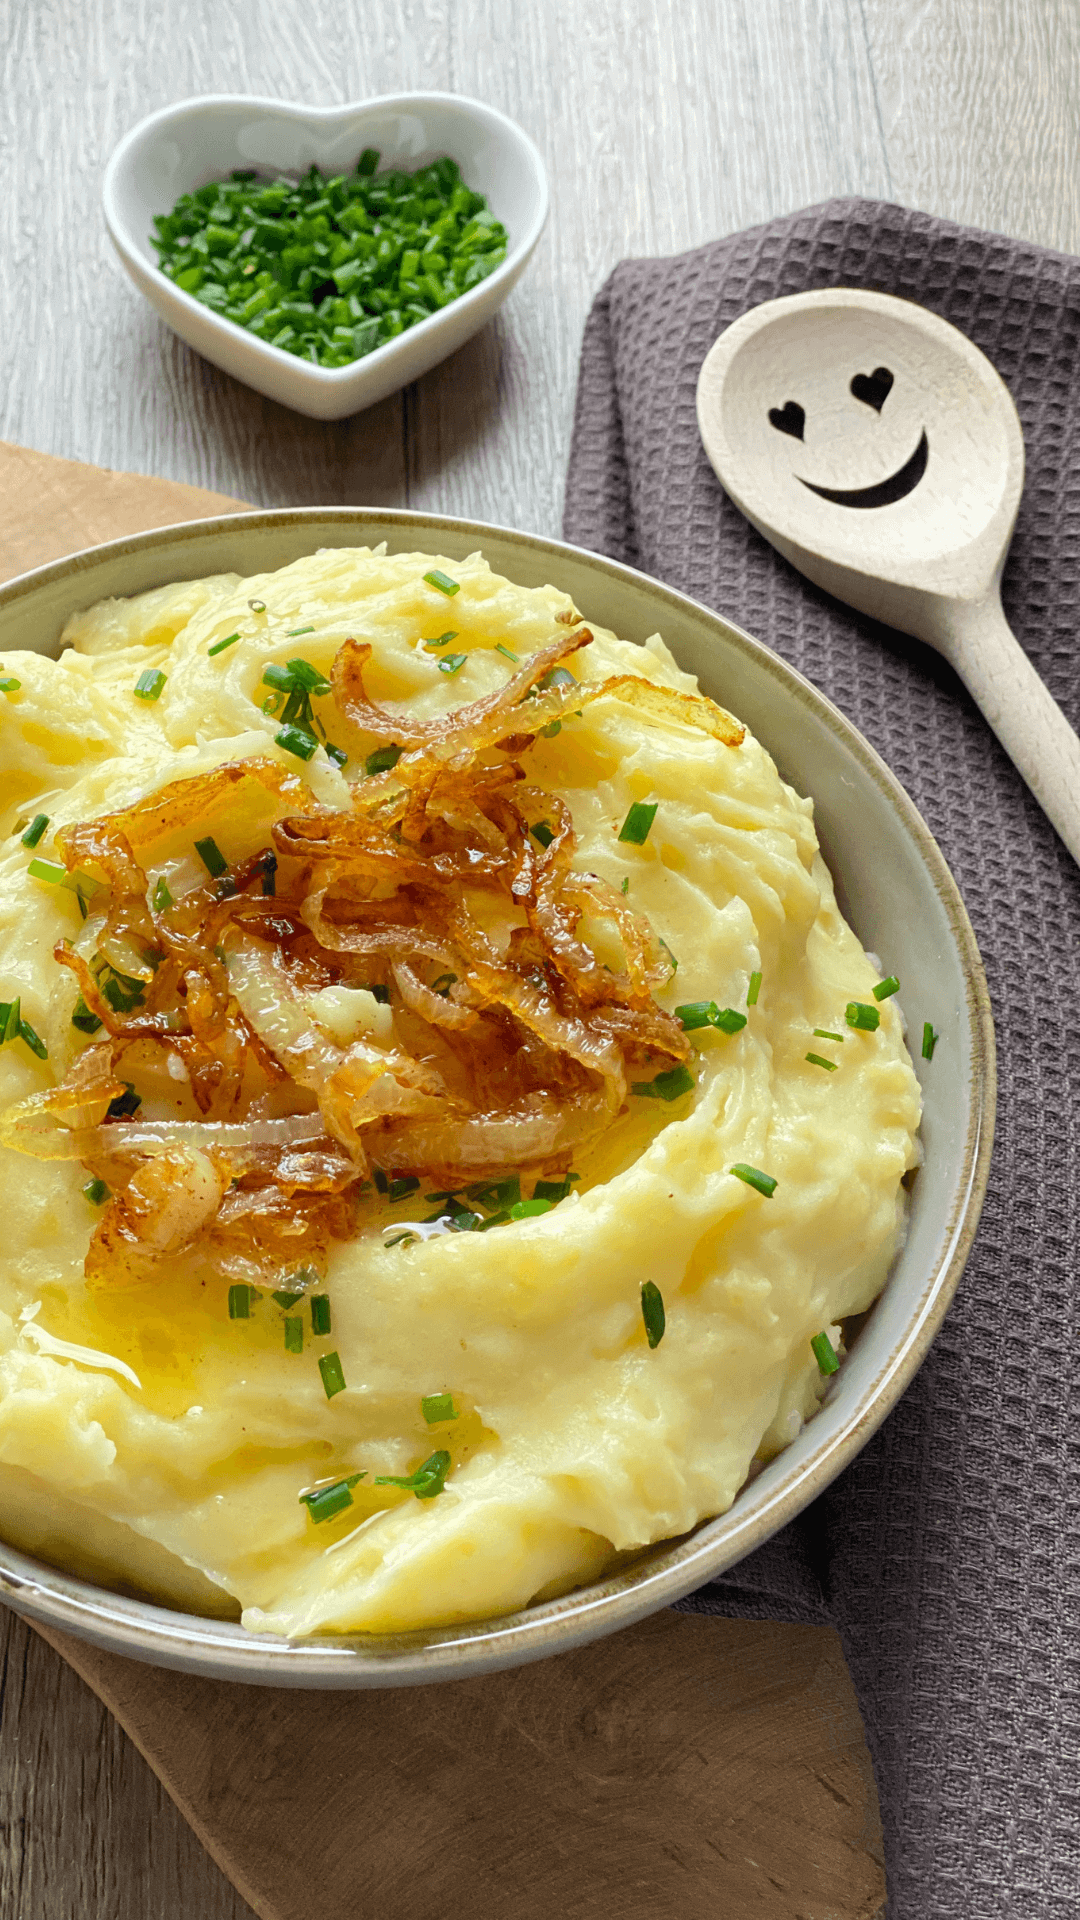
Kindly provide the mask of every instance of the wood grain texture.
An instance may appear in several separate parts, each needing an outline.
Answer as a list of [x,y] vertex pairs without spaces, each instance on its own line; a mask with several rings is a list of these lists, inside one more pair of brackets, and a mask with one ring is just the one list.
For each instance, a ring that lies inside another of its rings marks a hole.
[[[0,159],[7,190],[0,202],[0,334],[4,347],[0,437],[69,458],[207,488],[261,505],[352,502],[456,512],[548,534],[557,533],[581,328],[592,294],[619,257],[672,252],[836,193],[865,193],[1073,250],[1080,245],[1080,29],[1072,0],[588,0],[374,0],[344,8],[330,0],[190,0],[181,13],[143,0],[11,0],[0,11]],[[99,213],[101,169],[115,141],[148,110],[197,92],[242,90],[324,104],[417,86],[475,94],[505,109],[536,138],[552,172],[553,217],[531,269],[495,324],[415,387],[350,422],[320,426],[272,405],[216,372],[174,339],[141,302],[112,256]],[[234,1920],[251,1911],[211,1864],[126,1740],[60,1660],[12,1616],[5,1616],[0,1729],[0,1911],[5,1919]],[[26,554],[60,510],[46,500],[9,529]],[[731,1665],[737,1678],[749,1653],[743,1642]],[[485,1920],[464,1891],[455,1904]]]

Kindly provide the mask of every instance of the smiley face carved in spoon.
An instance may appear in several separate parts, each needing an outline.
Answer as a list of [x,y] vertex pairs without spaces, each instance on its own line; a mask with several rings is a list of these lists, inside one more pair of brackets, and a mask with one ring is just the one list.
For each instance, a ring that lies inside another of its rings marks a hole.
[[[883,480],[861,488],[837,488],[820,485],[798,474],[801,483],[818,496],[835,504],[858,509],[877,508],[898,502],[912,492],[925,473],[929,454],[929,443],[924,429],[913,452],[903,464]],[[878,365],[870,375],[856,373],[850,382],[850,394],[879,415],[894,384],[894,376],[889,368]],[[782,409],[769,408],[769,422],[776,430],[802,441],[805,430],[806,412],[799,403],[789,400]]]

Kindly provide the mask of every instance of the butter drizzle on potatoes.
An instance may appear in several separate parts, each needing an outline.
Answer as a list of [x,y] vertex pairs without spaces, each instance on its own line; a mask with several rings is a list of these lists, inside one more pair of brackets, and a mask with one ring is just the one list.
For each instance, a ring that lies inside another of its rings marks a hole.
[[[7,831],[44,811],[51,824],[38,853],[70,878],[66,888],[33,877],[18,836],[0,854],[0,989],[49,1040],[46,1062],[10,1044],[0,1051],[6,1141],[71,1130],[53,1089],[109,1056],[94,1108],[74,1115],[110,1163],[5,1154],[14,1230],[0,1285],[0,1511],[8,1537],[25,1536],[27,1475],[39,1491],[37,1547],[62,1560],[100,1524],[102,1566],[115,1565],[117,1525],[153,1544],[151,1586],[188,1595],[199,1575],[239,1600],[249,1626],[282,1633],[403,1628],[495,1614],[592,1577],[610,1558],[726,1509],[752,1464],[789,1440],[824,1388],[809,1340],[870,1304],[883,1282],[902,1220],[901,1176],[915,1162],[918,1092],[893,1004],[874,1033],[848,1031],[829,1074],[806,1062],[813,1035],[871,994],[876,975],[836,908],[806,803],[784,786],[764,750],[681,674],[658,639],[636,649],[581,621],[556,589],[524,590],[470,561],[336,549],[246,582],[227,576],[96,608],[70,623],[61,661],[18,656],[19,694],[0,702],[0,749],[20,777]],[[291,724],[266,690],[288,685],[299,654],[312,686],[310,754],[279,743]],[[95,1220],[84,1168],[110,1189],[111,1242],[82,1272]],[[687,1026],[676,1007],[741,1008],[743,1027]],[[141,1383],[46,1350],[50,1339],[124,1363]],[[99,857],[127,820],[140,878]],[[186,1178],[189,1200],[148,1250],[138,1222],[160,1220]],[[664,1302],[662,1337],[642,1319],[645,1284]],[[640,843],[618,837],[635,805],[652,822]],[[191,973],[200,971],[207,1005],[183,1012]],[[77,1002],[103,1025],[93,1037],[70,1025]],[[767,1169],[771,1198],[730,1171]],[[155,699],[132,695],[144,674],[164,676]],[[228,1319],[229,1288],[247,1292],[247,1315]],[[153,1017],[170,1024],[128,1042],[127,1029]],[[116,1247],[135,1249],[118,1291]],[[71,733],[92,719],[80,765]],[[317,743],[324,724],[345,770]],[[78,874],[97,884],[80,913]],[[204,1129],[229,1125],[228,1153]]]

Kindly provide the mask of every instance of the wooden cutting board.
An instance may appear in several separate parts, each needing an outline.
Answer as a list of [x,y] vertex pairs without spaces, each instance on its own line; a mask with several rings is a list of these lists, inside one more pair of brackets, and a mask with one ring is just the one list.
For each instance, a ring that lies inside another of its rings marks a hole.
[[[877,1802],[858,1707],[833,1631],[665,1613],[582,1650],[483,1680],[369,1693],[301,1693],[212,1682],[142,1665],[38,1629],[112,1710],[215,1859],[262,1920],[548,1920],[781,1920],[875,1920],[884,1897]],[[0,443],[0,580],[99,541],[172,522],[245,509],[235,500],[177,483],[108,472]]]

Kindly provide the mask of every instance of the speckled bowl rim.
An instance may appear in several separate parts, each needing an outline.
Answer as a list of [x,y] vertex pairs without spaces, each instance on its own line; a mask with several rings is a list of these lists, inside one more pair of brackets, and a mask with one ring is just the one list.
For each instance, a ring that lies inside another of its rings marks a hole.
[[469,1677],[556,1654],[633,1623],[685,1596],[759,1547],[824,1491],[874,1433],[916,1373],[945,1315],[972,1245],[989,1176],[996,1100],[995,1044],[989,994],[974,934],[956,884],[930,831],[888,766],[834,705],[778,655],[705,606],[630,567],[580,548],[490,524],[407,510],[320,507],[244,512],[159,528],[87,549],[13,579],[0,588],[0,617],[28,597],[106,562],[161,550],[161,582],[197,576],[183,566],[184,548],[217,534],[245,528],[384,529],[387,539],[403,532],[440,552],[445,534],[483,545],[493,537],[551,561],[556,582],[560,559],[583,563],[595,574],[646,592],[662,626],[664,609],[712,624],[722,645],[748,654],[836,736],[891,805],[920,857],[946,915],[962,970],[971,1065],[970,1111],[949,1217],[936,1259],[903,1329],[831,1442],[778,1480],[768,1499],[743,1516],[739,1504],[674,1542],[659,1543],[611,1576],[562,1597],[506,1616],[432,1631],[286,1641],[247,1633],[238,1623],[178,1612],[110,1592],[0,1543],[0,1594],[14,1609],[57,1630],[150,1663],[253,1684],[335,1688],[407,1685]]

